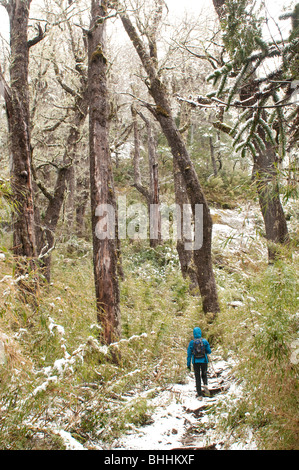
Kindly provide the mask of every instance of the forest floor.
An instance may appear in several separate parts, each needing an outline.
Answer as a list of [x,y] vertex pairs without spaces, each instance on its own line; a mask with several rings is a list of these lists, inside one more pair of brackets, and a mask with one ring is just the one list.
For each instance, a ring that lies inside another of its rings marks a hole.
[[[195,380],[193,371],[188,375],[185,383],[171,385],[166,389],[160,392],[152,401],[155,410],[148,424],[137,429],[132,430],[113,444],[112,449],[121,449],[140,450],[144,449],[163,450],[185,449],[194,450],[204,449],[227,450],[253,450],[258,449],[251,428],[245,429],[242,438],[232,432],[220,431],[224,427],[219,425],[219,420],[225,420],[228,410],[233,407],[235,402],[242,399],[242,386],[234,376],[233,370],[235,363],[233,356],[228,357],[220,350],[212,351],[208,371],[209,397],[196,398]],[[216,251],[216,257],[215,261],[221,264],[228,258],[234,258],[234,269],[246,276],[243,270],[244,262],[240,253],[245,254],[245,259],[252,264],[258,263],[266,257],[266,247],[260,228],[262,224],[258,208],[251,204],[239,209],[228,210],[212,209],[213,225],[213,240]],[[236,310],[243,305],[243,301],[235,301],[230,304]],[[249,257],[253,250],[255,254],[254,260]]]
[[[248,438],[246,442],[239,442],[231,435],[222,435],[216,423],[218,414],[213,412],[223,404],[227,405],[234,400],[240,398],[241,388],[236,382],[232,374],[233,360],[223,360],[222,356],[216,350],[211,357],[208,373],[208,378],[210,397],[196,397],[194,372],[192,372],[187,376],[186,383],[170,385],[167,389],[160,392],[151,402],[155,410],[148,424],[139,428],[132,430],[112,445],[112,449],[140,450],[149,449],[154,450],[193,449],[256,449],[250,430],[248,430]],[[259,237],[256,231],[257,208],[249,204],[246,208],[230,210],[215,209],[211,211],[214,223],[213,227],[214,241],[218,246],[220,257],[228,253],[232,254],[247,246],[254,238],[255,244],[259,244]],[[264,251],[264,243],[261,242],[258,248]],[[131,395],[128,400],[137,398]]]
[[[51,449],[62,447],[67,450],[163,450],[168,451],[180,449],[253,450],[260,447],[258,429],[271,421],[264,416],[271,417],[272,403],[256,405],[253,388],[244,387],[238,370],[243,358],[239,346],[247,341],[250,349],[252,342],[251,330],[267,332],[268,304],[272,335],[274,306],[280,315],[280,305],[288,314],[289,322],[295,321],[295,279],[290,269],[269,270],[268,279],[261,277],[266,268],[267,251],[259,209],[252,202],[233,209],[213,208],[213,254],[219,292],[223,308],[217,329],[210,331],[211,339],[217,332],[224,337],[213,345],[208,370],[209,397],[196,398],[194,373],[186,371],[186,346],[195,321],[203,321],[203,334],[207,328],[204,318],[198,319],[198,300],[183,283],[177,272],[177,264],[168,259],[166,247],[163,252],[142,251],[129,244],[126,253],[128,276],[122,287],[122,306],[124,337],[116,347],[120,349],[123,361],[120,368],[109,360],[106,349],[97,342],[97,329],[93,334],[94,308],[93,300],[86,293],[92,290],[91,263],[86,252],[78,259],[58,250],[53,283],[40,302],[41,317],[26,318],[30,311],[15,300],[15,283],[4,253],[2,261],[5,275],[0,282],[3,301],[0,319],[11,336],[11,355],[7,358],[12,372],[16,369],[21,387],[16,405],[14,395],[14,380],[12,392],[7,377],[3,375],[2,387],[6,384],[8,394],[2,405],[3,419],[2,447],[7,448]],[[289,382],[276,376],[271,400],[276,399],[276,388],[287,385],[289,410],[295,409],[295,390],[290,373]],[[289,342],[295,338],[296,330],[282,323],[281,314],[273,331],[290,328]],[[298,228],[298,215],[291,206],[289,224],[293,234]],[[285,402],[280,390],[273,406],[275,417],[279,406]],[[268,395],[269,382],[261,383]],[[18,343],[22,346],[20,357],[16,354]],[[157,263],[158,255],[164,260],[162,267]],[[18,372],[21,364],[24,369],[24,376]],[[287,354],[284,369],[290,365]],[[39,350],[32,348],[32,337]],[[285,423],[286,408],[281,411]],[[287,418],[292,423],[293,410]],[[6,318],[11,330],[3,323]],[[252,282],[257,277],[258,287]]]
[[155,411],[148,424],[137,429],[132,430],[112,445],[113,450],[142,450],[146,449],[157,450],[176,450],[180,449],[197,450],[256,450],[256,445],[251,430],[248,429],[246,440],[239,441],[232,433],[226,434],[221,432],[217,422],[217,415],[214,411],[223,405],[227,406],[242,396],[242,389],[233,376],[232,369],[234,363],[233,359],[224,360],[215,352],[209,366],[208,379],[209,397],[196,397],[194,373],[192,371],[187,378],[186,383],[172,385],[159,393],[152,401]]

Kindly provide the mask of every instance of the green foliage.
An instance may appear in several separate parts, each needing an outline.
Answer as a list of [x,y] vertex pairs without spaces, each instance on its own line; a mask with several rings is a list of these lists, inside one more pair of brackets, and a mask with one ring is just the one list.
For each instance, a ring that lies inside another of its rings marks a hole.
[[135,426],[143,426],[147,424],[150,420],[150,411],[151,411],[147,400],[145,399],[136,399],[131,405],[125,413],[125,420],[129,423]]
[[12,207],[13,207],[12,200],[12,196],[10,184],[8,180],[4,180],[0,178],[0,202],[1,200],[0,208],[2,208],[3,204],[3,202],[7,203]]
[[291,266],[287,259],[278,262],[274,265],[242,282],[238,288],[250,293],[244,303],[244,307],[238,309],[238,327],[235,318],[235,312],[227,310],[217,326],[222,329],[222,344],[230,343],[230,347],[238,357],[238,364],[235,370],[236,377],[242,380],[243,392],[241,397],[226,404],[222,412],[225,416],[221,426],[232,431],[237,435],[243,436],[248,434],[248,429],[252,430],[260,449],[298,449],[298,363],[292,359],[293,345],[297,338],[298,324],[298,318],[297,314],[298,304],[297,294],[298,280],[296,264]]
[[[284,61],[286,68],[290,68],[291,72],[292,79],[297,80],[299,75],[299,55],[298,51],[299,41],[299,4],[296,5],[291,15],[292,21],[292,28],[291,33],[289,38],[290,46],[284,59]],[[287,62],[290,61],[290,63]]]
[[236,65],[244,64],[249,56],[256,48],[257,42],[261,42],[262,31],[261,26],[262,22],[260,18],[258,19],[256,15],[253,11],[253,7],[255,6],[255,2],[246,0],[230,0],[225,2],[226,13],[222,21],[222,26],[224,30],[223,39],[226,50],[230,53],[234,55]]
[[[16,336],[19,352],[12,344],[7,369],[0,369],[1,405],[1,417],[0,448],[17,449],[64,449],[66,444],[50,430],[55,422],[87,448],[93,448],[94,442],[108,448],[126,431],[150,422],[152,413],[151,398],[159,389],[173,383],[184,383],[186,376],[186,350],[195,323],[200,325],[213,348],[220,346],[224,356],[233,355],[238,362],[234,374],[244,385],[244,394],[227,409],[210,410],[219,418],[227,412],[224,425],[234,430],[236,436],[244,434],[250,428],[259,439],[260,448],[292,448],[296,447],[297,365],[289,362],[297,332],[296,267],[286,258],[272,266],[260,263],[259,254],[252,249],[250,254],[225,254],[224,248],[214,249],[215,268],[222,309],[217,321],[211,326],[201,312],[200,297],[190,294],[188,281],[182,278],[174,244],[170,241],[152,250],[146,241],[127,241],[122,247],[125,278],[121,285],[122,339],[117,345],[108,348],[99,343],[93,289],[91,252],[82,253],[80,242],[76,251],[69,252],[69,245],[59,244],[53,260],[52,284],[43,290],[35,313],[17,298],[15,286],[8,280],[1,283],[1,309],[0,330]],[[211,183],[211,192],[228,187],[229,175]],[[3,276],[11,274],[12,266],[8,255],[3,267]],[[228,304],[237,299],[245,304],[236,310]],[[237,261],[242,268],[237,270]]]
[[[238,95],[242,88],[245,92],[244,102],[241,107],[249,106],[236,121],[236,125],[231,133],[234,139],[233,144],[237,152],[241,152],[243,158],[248,152],[255,158],[258,152],[264,152],[268,141],[281,159],[285,156],[288,147],[287,138],[290,131],[290,126],[286,125],[288,119],[296,129],[298,109],[295,113],[295,119],[288,107],[282,108],[282,101],[286,104],[292,93],[291,86],[292,81],[298,78],[298,4],[292,13],[286,16],[292,18],[292,30],[288,41],[279,50],[276,43],[266,43],[262,37],[262,27],[264,19],[260,11],[255,11],[256,2],[229,0],[225,2],[225,13],[221,21],[223,42],[230,59],[219,68],[213,71],[207,80],[213,80],[214,87],[218,86],[216,96],[225,100],[227,104],[226,111],[233,105],[238,107],[241,103]],[[258,74],[258,70],[264,61],[277,56],[282,58],[282,67],[261,80],[262,88],[255,78]],[[289,80],[290,90],[284,90]]]
[[[201,177],[201,183],[204,189],[206,197],[211,205],[217,207],[221,207],[225,209],[232,209],[236,207],[250,195],[254,198],[254,192],[252,182],[248,174],[245,172],[238,170],[222,170],[216,177],[209,175],[209,177]],[[204,172],[202,176],[205,176]]]
[[[5,219],[9,220],[10,218],[11,213],[14,211],[15,207],[14,200],[13,202],[13,197],[9,180],[7,180],[0,178],[0,220],[2,223],[6,220]],[[0,228],[0,233],[2,236],[2,228]]]
[[[201,307],[200,299],[189,295],[188,284],[181,277],[175,246],[170,242],[154,250],[145,243],[133,242],[123,246],[125,280],[121,283],[122,339],[117,346],[107,348],[99,343],[98,336],[100,326],[96,324],[96,313],[94,301],[91,252],[81,256],[81,247],[69,257],[69,245],[59,244],[53,260],[52,284],[44,289],[38,301],[38,309],[34,312],[17,298],[15,285],[10,282],[10,278],[0,284],[1,292],[6,291],[1,301],[0,331],[17,334],[20,356],[17,363],[14,347],[9,358],[10,372],[6,369],[0,377],[2,415],[1,419],[0,448],[40,449],[45,448],[64,448],[64,443],[50,431],[51,423],[56,422],[80,442],[87,446],[89,441],[95,442],[100,440],[103,445],[108,445],[123,433],[132,427],[143,425],[149,421],[152,412],[151,403],[144,394],[144,390],[154,390],[173,382],[183,382],[186,373],[185,362],[185,344],[193,326],[192,313],[198,318]],[[16,368],[20,368],[25,358],[30,358],[30,363],[22,366],[23,374],[16,374]],[[4,266],[7,274],[11,274],[11,265],[7,259]]]

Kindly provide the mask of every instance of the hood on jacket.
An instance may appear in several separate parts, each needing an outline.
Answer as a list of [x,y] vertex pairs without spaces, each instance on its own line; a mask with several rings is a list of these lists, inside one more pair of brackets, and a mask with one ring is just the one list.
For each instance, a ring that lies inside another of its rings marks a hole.
[[193,330],[194,339],[195,338],[201,338],[202,334],[201,329],[199,327],[195,327]]

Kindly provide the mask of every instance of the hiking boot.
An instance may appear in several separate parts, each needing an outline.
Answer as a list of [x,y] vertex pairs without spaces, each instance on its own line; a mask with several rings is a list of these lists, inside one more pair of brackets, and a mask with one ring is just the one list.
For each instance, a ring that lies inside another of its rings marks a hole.
[[208,385],[203,385],[203,395],[206,396],[210,396],[210,392],[207,386]]

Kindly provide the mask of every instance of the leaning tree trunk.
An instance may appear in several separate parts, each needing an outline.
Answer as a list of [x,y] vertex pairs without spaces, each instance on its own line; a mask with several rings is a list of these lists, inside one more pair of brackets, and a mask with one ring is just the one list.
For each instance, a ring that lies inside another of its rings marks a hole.
[[[176,126],[176,124],[171,114],[171,110],[162,84],[158,81],[155,85],[158,87],[152,88],[152,95],[158,104],[157,118],[167,139],[168,143],[171,148],[173,157],[176,161],[183,176],[192,210],[194,219],[196,219],[196,207],[201,205],[203,210],[202,233],[202,243],[201,248],[193,250],[194,263],[196,271],[199,289],[201,294],[204,313],[210,313],[217,314],[220,309],[218,301],[217,289],[213,270],[212,259],[212,219],[208,205],[193,165],[184,142]],[[163,92],[161,95],[161,86]]]
[[147,74],[149,83],[149,91],[155,102],[155,107],[149,105],[149,108],[160,124],[166,138],[171,149],[173,157],[176,161],[183,177],[194,217],[196,216],[196,210],[198,206],[202,207],[203,213],[202,236],[202,243],[201,248],[193,250],[194,263],[201,295],[204,313],[212,313],[214,318],[220,309],[216,285],[212,263],[212,220],[208,205],[203,191],[200,184],[195,170],[182,137],[176,125],[172,112],[166,88],[161,81],[158,75],[154,60],[150,56],[147,51],[130,19],[126,13],[120,12],[120,16],[124,27],[136,50]]
[[[98,320],[102,328],[102,338],[108,345],[120,337],[120,322],[119,289],[117,271],[117,244],[113,232],[116,233],[113,216],[116,212],[116,207],[114,190],[111,158],[109,144],[109,126],[108,122],[109,108],[106,71],[107,67],[107,60],[105,56],[105,16],[107,16],[107,1],[103,0],[100,3],[96,0],[91,0],[91,23],[88,35],[88,61],[89,113],[90,177],[93,244],[93,255],[94,273]],[[106,232],[112,231],[104,235],[100,228],[101,224],[105,225],[103,219],[109,211],[111,216],[106,221]]]
[[[182,231],[179,238],[178,236],[176,247],[178,255],[181,268],[182,275],[185,280],[188,276],[190,280],[190,289],[192,293],[198,286],[197,278],[193,263],[193,254],[191,250],[185,250],[186,242],[187,244],[191,243],[191,237],[187,234]],[[173,176],[174,180],[175,200],[176,204],[180,209],[178,216],[180,219],[178,222],[179,227],[183,227],[184,220],[183,216],[184,212],[184,205],[189,204],[189,200],[184,181],[176,160],[173,160]]]
[[[10,87],[6,91],[6,102],[10,140],[11,162],[11,181],[15,210],[13,216],[13,251],[17,261],[17,270],[21,275],[36,270],[36,260],[37,252],[36,248],[33,191],[32,179],[30,133],[28,74],[29,54],[28,31],[28,23],[30,4],[30,0],[16,1],[12,0],[5,4],[9,15],[10,23],[10,45],[11,49],[10,72]],[[25,290],[29,289],[34,295],[36,287],[36,282],[32,284],[26,283]]]

